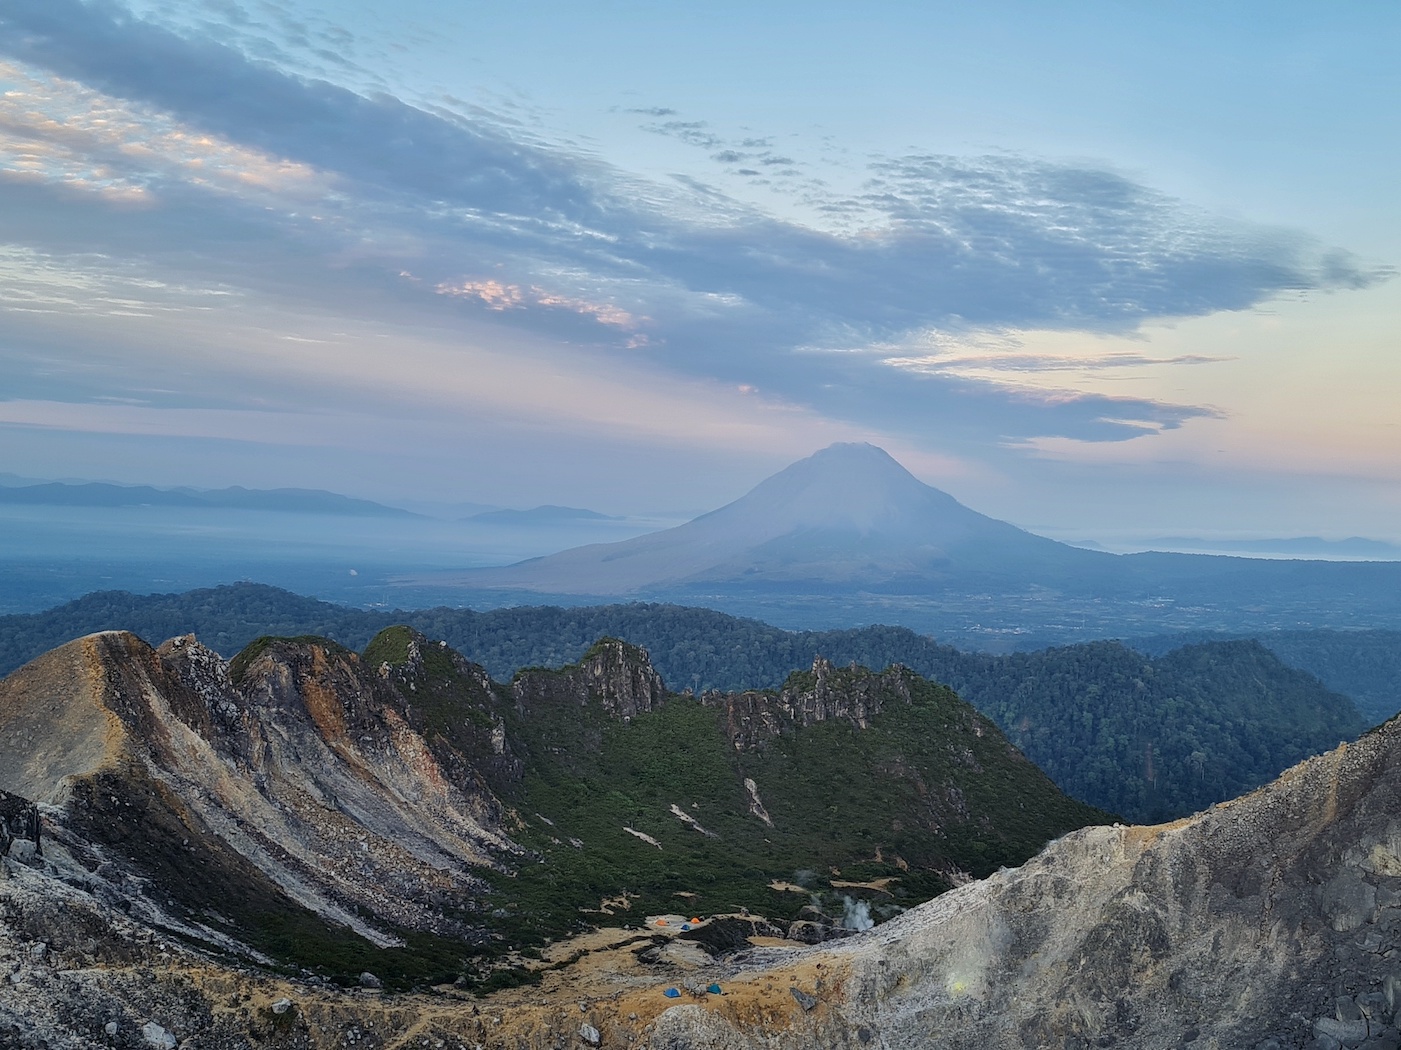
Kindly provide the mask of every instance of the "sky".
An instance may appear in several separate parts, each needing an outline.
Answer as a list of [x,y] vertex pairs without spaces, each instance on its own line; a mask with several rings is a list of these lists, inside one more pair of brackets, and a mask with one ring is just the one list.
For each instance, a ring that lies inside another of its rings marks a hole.
[[973,508],[1059,538],[1313,535],[1401,540],[1401,205],[1398,201],[1401,7],[1388,3],[731,3],[514,3],[340,0],[0,0],[0,473],[168,485],[324,488],[370,499],[578,505],[610,514],[692,515],[731,500],[783,466],[835,441],[871,441]]

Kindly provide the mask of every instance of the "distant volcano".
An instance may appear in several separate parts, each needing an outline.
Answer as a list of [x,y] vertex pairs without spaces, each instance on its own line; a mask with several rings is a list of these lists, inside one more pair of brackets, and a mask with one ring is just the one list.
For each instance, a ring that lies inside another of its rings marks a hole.
[[1103,571],[1115,560],[1113,556],[1064,545],[971,510],[947,494],[918,480],[883,450],[870,444],[835,444],[778,472],[736,501],[678,527],[620,542],[585,546],[502,568],[463,573],[460,582],[473,587],[606,596],[677,593],[723,585],[724,589],[799,591],[812,588],[913,593],[941,588],[956,576],[961,582],[1058,582],[1075,575]]

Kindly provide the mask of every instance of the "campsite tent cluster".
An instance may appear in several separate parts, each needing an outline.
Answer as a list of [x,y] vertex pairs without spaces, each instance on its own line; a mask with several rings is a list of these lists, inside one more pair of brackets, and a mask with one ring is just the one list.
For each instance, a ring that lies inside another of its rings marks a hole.
[[[682,993],[679,989],[673,986],[665,989],[663,993],[667,998],[677,998],[681,997]],[[705,988],[705,993],[719,995],[724,993],[720,985],[716,983],[712,983]]]
[[[651,916],[646,922],[649,928],[669,933],[674,932],[688,932],[703,925],[705,921],[698,917],[687,918],[679,915]],[[673,999],[682,997],[682,991],[675,987],[667,987],[662,994]],[[705,993],[715,995],[724,994],[720,985],[713,983],[704,988]]]
[[674,916],[658,916],[649,920],[649,924],[662,929],[673,927],[679,928],[682,932],[689,931],[702,925],[702,920],[698,917],[694,917],[689,920]]

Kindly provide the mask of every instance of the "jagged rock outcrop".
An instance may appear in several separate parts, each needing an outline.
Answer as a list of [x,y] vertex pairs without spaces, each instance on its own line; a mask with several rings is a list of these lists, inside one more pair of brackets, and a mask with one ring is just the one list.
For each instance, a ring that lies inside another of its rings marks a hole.
[[737,750],[753,750],[784,731],[812,726],[825,721],[844,720],[861,729],[867,728],[887,703],[893,700],[908,704],[911,698],[910,683],[913,673],[896,665],[878,674],[856,667],[839,669],[820,656],[815,659],[810,674],[794,674],[777,693],[770,691],[747,691],[736,694],[708,693],[702,701],[723,708],[729,738]]
[[667,694],[661,677],[653,668],[645,650],[617,639],[609,638],[598,642],[581,660],[577,668],[592,690],[602,701],[605,709],[616,717],[628,719],[653,710]]
[[626,720],[651,711],[666,697],[667,691],[661,677],[652,666],[645,650],[615,638],[604,638],[597,643],[574,665],[559,671],[528,671],[518,674],[512,685],[517,708],[527,712],[538,707],[555,707],[565,701],[582,706],[596,699],[611,716]]
[[14,854],[25,858],[42,857],[41,827],[38,807],[30,800],[0,789],[0,857],[10,856],[13,848]]

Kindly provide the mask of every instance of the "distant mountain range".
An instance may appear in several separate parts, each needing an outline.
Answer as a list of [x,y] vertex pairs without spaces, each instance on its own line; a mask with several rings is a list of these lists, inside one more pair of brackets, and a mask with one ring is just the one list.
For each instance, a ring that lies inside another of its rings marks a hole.
[[78,483],[50,482],[0,487],[0,504],[81,507],[121,507],[150,506],[180,508],[216,508],[298,513],[386,517],[419,517],[410,511],[322,490],[291,488],[268,490],[250,489],[238,486],[214,490],[118,485],[98,482]]
[[[173,590],[243,579],[259,580],[356,604],[383,607],[573,605],[636,599],[708,607],[793,629],[818,630],[878,623],[903,625],[965,648],[1005,652],[1100,638],[1197,631],[1238,634],[1302,630],[1401,629],[1401,560],[1359,560],[1370,540],[1337,541],[1323,551],[1353,560],[1276,559],[1200,553],[1115,554],[1056,542],[979,513],[915,478],[883,451],[870,445],[835,445],[781,471],[735,502],[674,528],[636,536],[647,523],[610,519],[594,511],[549,505],[523,510],[477,507],[471,519],[459,521],[469,509],[414,507],[430,516],[317,490],[173,489],[88,483],[0,485],[0,609],[35,610],[95,589]],[[219,532],[175,528],[188,514],[207,514]],[[38,508],[57,504],[74,508],[58,532]],[[226,508],[290,513],[220,515]],[[633,539],[558,548],[628,534]],[[310,530],[298,514],[325,516]],[[133,508],[120,514],[99,513],[108,506]],[[500,562],[553,552],[503,567]]]
[[1196,552],[1216,552],[1283,557],[1314,558],[1344,558],[1390,560],[1401,558],[1401,545],[1384,541],[1359,537],[1331,540],[1314,536],[1271,539],[1216,539],[1177,537],[1167,537],[1147,542],[1152,548]]
[[504,509],[475,513],[461,520],[465,521],[501,525],[531,526],[552,525],[585,521],[608,521],[617,519],[591,510],[553,505],[544,505],[524,510]]
[[[237,486],[214,490],[189,487],[164,488],[146,485],[121,485],[104,482],[53,482],[6,475],[0,478],[0,505],[21,505],[63,507],[148,507],[236,509],[294,513],[389,517],[454,517],[463,522],[506,527],[550,526],[622,520],[588,509],[544,504],[530,509],[504,509],[469,503],[458,504],[458,514],[443,513],[452,509],[452,504],[422,504],[436,511],[433,515],[323,490],[293,488],[253,489]],[[464,516],[460,510],[473,511]]]
[[1305,755],[1351,736],[1401,710],[1401,632],[1318,632],[1261,638],[1284,662],[1252,642],[1201,636],[1150,639],[1149,656],[1109,641],[1001,656],[963,652],[903,628],[877,626],[821,632],[793,632],[703,609],[633,602],[592,608],[520,607],[481,612],[465,609],[370,611],[337,606],[251,583],[177,595],[138,596],[116,592],[97,593],[44,613],[0,617],[0,675],[71,638],[116,627],[159,638],[194,631],[212,648],[230,657],[261,635],[322,636],[359,650],[384,627],[405,623],[468,654],[501,681],[528,667],[554,667],[575,662],[599,636],[613,636],[646,648],[665,680],[698,693],[779,687],[791,672],[809,668],[817,657],[875,668],[898,664],[953,687],[1000,727],[1070,794],[1132,819],[1167,819],[1251,789]]

